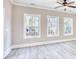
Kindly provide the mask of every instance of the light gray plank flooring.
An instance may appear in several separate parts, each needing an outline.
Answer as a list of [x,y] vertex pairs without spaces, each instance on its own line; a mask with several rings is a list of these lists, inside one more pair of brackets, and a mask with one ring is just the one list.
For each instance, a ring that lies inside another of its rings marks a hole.
[[76,59],[76,42],[74,41],[70,41],[72,42],[65,42],[56,44],[52,44],[40,46],[35,47],[25,48],[13,49],[12,52],[4,59]]

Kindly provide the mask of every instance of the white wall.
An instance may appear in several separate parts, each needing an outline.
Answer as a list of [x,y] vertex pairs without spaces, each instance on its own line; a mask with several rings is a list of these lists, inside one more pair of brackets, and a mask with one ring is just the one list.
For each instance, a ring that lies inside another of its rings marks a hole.
[[9,1],[10,0],[5,0],[4,3],[4,57],[5,57],[10,53],[11,49],[11,19],[12,7]]
[[[14,5],[12,11],[13,9],[12,13],[13,11],[12,18],[12,45],[17,45],[26,44],[24,45],[28,44],[40,42],[52,41],[59,40],[67,39],[71,39],[75,38],[76,28],[76,21],[75,14],[70,14],[66,13],[58,12],[47,10],[35,8],[29,7],[18,6]],[[24,31],[23,25],[24,27],[24,13],[29,14],[36,14],[41,16],[41,36],[42,37],[38,38],[24,39],[23,32],[24,34],[23,29]],[[47,37],[47,15],[54,16],[59,16],[59,29],[60,33],[59,37]],[[65,36],[63,34],[63,28],[64,18],[65,16],[69,16],[73,17],[73,30],[74,34],[73,35]]]

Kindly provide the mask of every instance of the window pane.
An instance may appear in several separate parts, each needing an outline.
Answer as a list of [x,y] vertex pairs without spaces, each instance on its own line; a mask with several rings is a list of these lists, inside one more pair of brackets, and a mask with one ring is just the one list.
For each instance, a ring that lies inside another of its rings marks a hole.
[[64,22],[64,35],[72,35],[73,31],[73,19],[70,17],[65,17]]
[[40,24],[39,19],[40,21],[39,16],[37,16],[29,15],[31,16],[25,15],[24,18],[25,16],[24,21],[24,34],[25,38],[30,37],[28,38],[33,37],[35,37],[40,35],[39,32],[40,27],[39,22]]
[[59,33],[59,21],[58,17],[51,16],[49,17],[48,18],[48,36],[55,36],[59,34],[58,31]]
[[34,25],[35,26],[39,26],[39,17],[38,16],[34,16],[33,19],[34,23],[33,21]]
[[24,21],[26,21],[26,25],[29,26],[33,25],[32,24],[32,16],[26,16],[26,20]]

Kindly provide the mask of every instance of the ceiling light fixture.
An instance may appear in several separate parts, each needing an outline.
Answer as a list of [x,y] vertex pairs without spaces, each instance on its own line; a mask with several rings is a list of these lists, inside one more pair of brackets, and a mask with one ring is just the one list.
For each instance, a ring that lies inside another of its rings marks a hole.
[[66,11],[68,7],[66,6],[64,6],[64,11]]

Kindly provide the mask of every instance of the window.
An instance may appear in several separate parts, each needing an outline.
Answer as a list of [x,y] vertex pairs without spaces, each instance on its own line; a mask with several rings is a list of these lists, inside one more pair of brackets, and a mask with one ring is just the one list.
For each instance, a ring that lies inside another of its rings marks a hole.
[[73,19],[70,17],[64,17],[64,35],[72,35],[73,33]]
[[48,16],[47,19],[48,17],[47,22],[47,35],[50,37],[54,36],[58,36],[59,34],[59,17],[55,16]]
[[24,38],[31,38],[35,37],[33,38],[40,37],[40,16],[38,15],[30,15],[24,14]]

